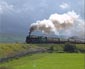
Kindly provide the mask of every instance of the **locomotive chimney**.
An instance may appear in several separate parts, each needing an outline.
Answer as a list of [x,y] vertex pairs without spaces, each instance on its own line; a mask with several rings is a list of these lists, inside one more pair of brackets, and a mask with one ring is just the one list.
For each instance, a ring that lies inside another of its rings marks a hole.
[[32,32],[33,32],[35,28],[33,27],[32,26],[29,30],[29,37],[30,37]]
[[29,31],[29,38],[31,35],[31,31]]

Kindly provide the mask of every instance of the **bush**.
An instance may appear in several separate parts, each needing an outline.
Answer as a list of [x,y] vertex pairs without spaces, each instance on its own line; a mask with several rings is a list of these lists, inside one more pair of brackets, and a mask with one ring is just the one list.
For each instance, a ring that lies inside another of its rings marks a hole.
[[52,53],[54,51],[54,47],[52,45],[48,50],[49,53]]
[[64,47],[64,51],[67,52],[71,53],[76,52],[77,52],[76,46],[75,45],[70,43],[66,43]]

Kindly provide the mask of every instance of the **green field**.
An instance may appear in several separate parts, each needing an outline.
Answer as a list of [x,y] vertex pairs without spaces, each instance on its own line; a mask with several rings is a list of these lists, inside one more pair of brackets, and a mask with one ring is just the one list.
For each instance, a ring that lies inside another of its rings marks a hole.
[[74,54],[66,53],[44,53],[40,54],[35,54],[28,56],[23,57],[19,59],[16,59],[15,61],[15,59],[11,61],[0,64],[0,67],[6,67],[8,69],[84,69],[84,65],[85,67],[84,62],[84,57],[85,55],[84,54],[80,54],[72,53]]
[[11,60],[7,61],[3,63],[0,63],[0,69],[85,69],[84,66],[85,68],[85,54],[83,53],[82,52],[83,51],[85,51],[85,45],[83,44],[76,44],[77,49],[80,51],[81,51],[81,52],[75,53],[68,53],[62,52],[64,47],[64,44],[26,44],[18,43],[15,43],[11,44],[0,44],[0,57],[4,57],[16,54],[16,53],[28,50],[30,49],[30,47],[34,49],[39,47],[50,48],[48,47],[52,46],[54,47],[54,51],[53,53],[49,53],[45,52],[46,53],[42,53],[38,54],[40,53],[28,55],[21,57],[17,59],[15,58]]

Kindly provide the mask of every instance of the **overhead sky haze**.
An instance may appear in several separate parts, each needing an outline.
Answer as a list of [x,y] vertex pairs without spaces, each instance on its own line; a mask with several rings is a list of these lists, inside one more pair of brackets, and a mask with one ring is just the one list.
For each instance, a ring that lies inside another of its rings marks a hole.
[[0,0],[0,34],[2,33],[9,34],[22,35],[24,36],[28,34],[30,24],[31,24],[37,21],[38,20],[48,19],[51,14],[57,13],[61,14],[65,13],[69,11],[75,11],[80,17],[80,18],[84,20],[85,19],[84,16],[85,16],[84,7],[85,3],[84,5],[84,0]]

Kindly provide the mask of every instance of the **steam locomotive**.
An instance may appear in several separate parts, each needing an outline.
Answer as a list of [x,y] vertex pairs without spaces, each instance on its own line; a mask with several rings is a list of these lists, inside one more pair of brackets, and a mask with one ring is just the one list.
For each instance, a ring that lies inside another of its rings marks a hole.
[[27,36],[26,39],[26,43],[51,43],[62,44],[68,42],[78,44],[85,44],[85,41],[78,40],[74,39],[64,39],[52,37],[39,36],[33,35],[29,35],[31,36]]

